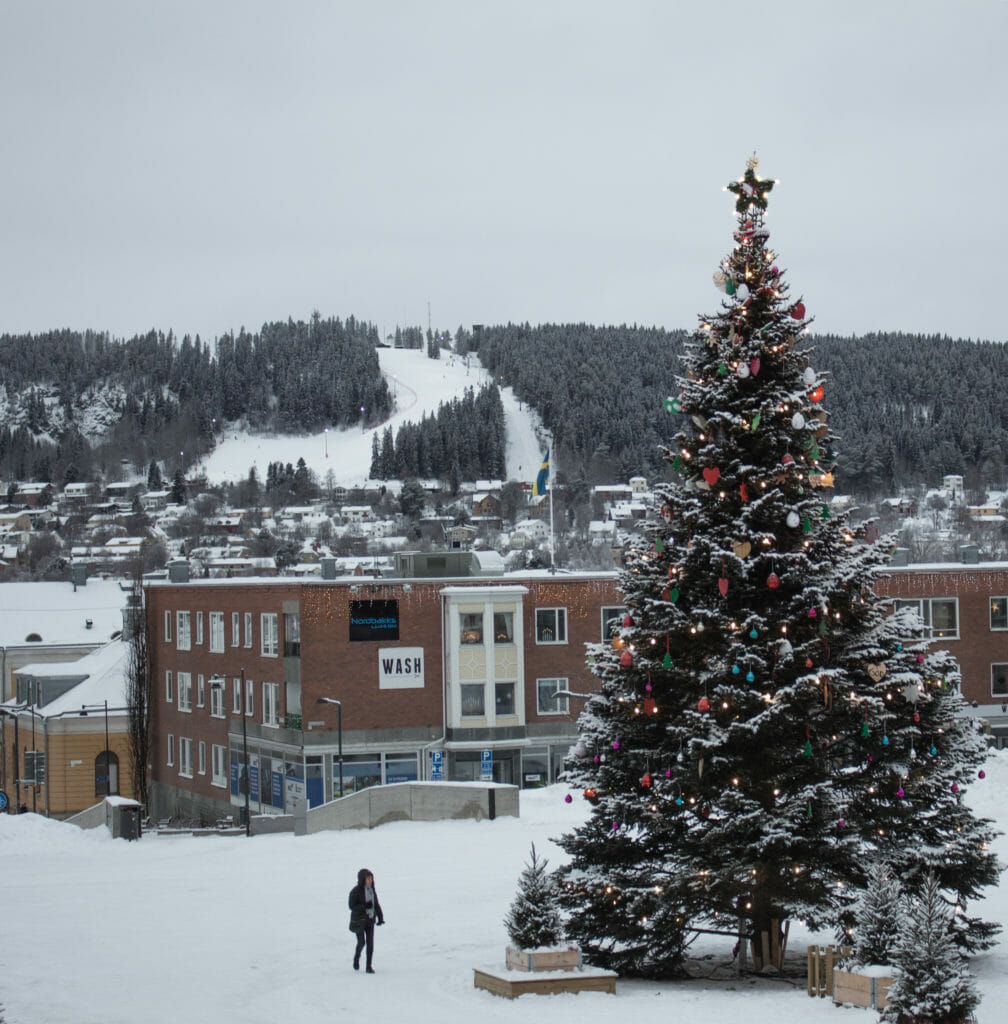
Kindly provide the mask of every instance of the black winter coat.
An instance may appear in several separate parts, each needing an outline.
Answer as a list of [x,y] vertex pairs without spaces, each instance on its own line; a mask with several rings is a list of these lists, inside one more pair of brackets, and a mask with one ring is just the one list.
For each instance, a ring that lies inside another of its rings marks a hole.
[[[363,880],[359,880],[358,884],[349,892],[348,905],[351,912],[349,930],[353,932],[364,931],[372,921],[368,914]],[[374,901],[375,924],[384,924],[384,917],[376,889],[372,886]]]

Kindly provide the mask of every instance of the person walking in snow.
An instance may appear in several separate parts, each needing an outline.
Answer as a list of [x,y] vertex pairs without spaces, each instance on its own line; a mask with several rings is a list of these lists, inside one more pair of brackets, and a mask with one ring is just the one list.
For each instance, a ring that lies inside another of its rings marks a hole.
[[353,961],[353,970],[359,970],[361,951],[366,948],[366,973],[375,973],[372,962],[374,945],[374,926],[384,924],[384,917],[374,884],[373,872],[363,867],[358,873],[358,884],[350,891],[348,903],[351,912],[349,929],[358,936]]

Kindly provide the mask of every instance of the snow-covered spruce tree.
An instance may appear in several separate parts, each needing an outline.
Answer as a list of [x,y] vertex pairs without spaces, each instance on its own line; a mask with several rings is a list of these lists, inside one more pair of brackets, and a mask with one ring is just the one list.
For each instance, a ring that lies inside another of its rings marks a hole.
[[793,301],[769,244],[763,216],[773,182],[758,178],[754,158],[742,178],[727,187],[736,197],[735,247],[713,276],[726,295],[717,314],[703,318],[688,347],[679,394],[666,399],[668,411],[684,415],[667,458],[677,479],[656,489],[659,514],[644,544],[628,552],[621,582],[628,612],[615,643],[596,650],[592,664],[601,685],[580,716],[581,743],[566,769],[595,806],[586,823],[558,840],[572,859],[558,871],[567,929],[591,962],[630,974],[665,977],[680,971],[690,924],[746,931],[757,965],[782,959],[783,920],[796,916],[815,929],[851,923],[850,909],[878,859],[890,860],[905,886],[921,885],[920,870],[933,865],[960,902],[997,879],[989,823],[975,820],[959,798],[983,754],[972,729],[952,717],[959,702],[954,664],[946,654],[927,654],[918,617],[893,615],[871,587],[887,562],[886,547],[830,509],[824,492],[832,483],[835,442],[822,407],[826,387],[800,338],[808,322],[803,301]]
[[562,936],[562,927],[553,879],[547,872],[548,860],[538,857],[532,843],[530,859],[519,877],[517,893],[504,922],[512,944],[518,949],[532,949],[558,945]]
[[890,989],[883,1019],[904,1024],[961,1024],[969,1019],[979,1000],[965,960],[954,939],[949,912],[936,875],[928,875],[920,895],[906,898],[901,937],[896,947],[893,961],[897,970],[894,982]]
[[900,887],[887,865],[879,864],[874,869],[854,909],[854,923],[852,961],[862,965],[882,965],[891,963],[901,929],[902,896]]

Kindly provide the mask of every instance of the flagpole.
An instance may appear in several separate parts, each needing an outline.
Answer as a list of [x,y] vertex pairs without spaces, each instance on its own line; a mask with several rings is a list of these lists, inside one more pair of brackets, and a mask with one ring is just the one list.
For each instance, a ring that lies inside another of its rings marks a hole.
[[548,485],[550,509],[550,565],[551,573],[555,574],[556,570],[555,559],[554,532],[553,482],[553,466],[556,454],[555,444],[551,444],[550,451],[550,460],[548,466]]

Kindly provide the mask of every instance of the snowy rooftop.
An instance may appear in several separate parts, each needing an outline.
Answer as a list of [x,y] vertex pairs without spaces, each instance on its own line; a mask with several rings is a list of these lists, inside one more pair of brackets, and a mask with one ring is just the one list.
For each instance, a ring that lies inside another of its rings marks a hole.
[[101,644],[122,628],[122,609],[125,605],[127,594],[118,581],[90,579],[86,585],[75,588],[70,582],[9,582],[0,584],[0,643],[3,647],[23,645],[30,634],[40,635],[42,645]]
[[31,664],[18,669],[18,673],[41,678],[63,678],[68,676],[85,675],[85,679],[63,695],[34,710],[37,718],[54,717],[69,711],[78,711],[82,705],[91,707],[108,702],[110,714],[122,715],[127,713],[126,672],[130,647],[126,642],[113,641],[73,662]]

